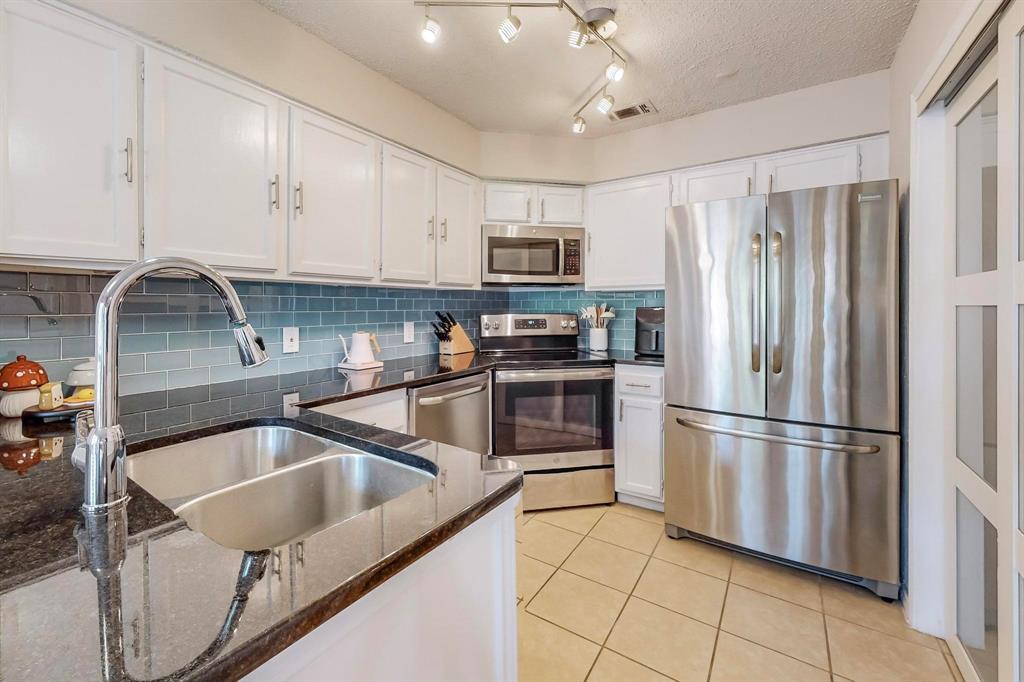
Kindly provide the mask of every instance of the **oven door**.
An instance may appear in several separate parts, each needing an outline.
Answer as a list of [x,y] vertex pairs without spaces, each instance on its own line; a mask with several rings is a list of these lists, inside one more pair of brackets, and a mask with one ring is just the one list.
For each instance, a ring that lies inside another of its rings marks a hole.
[[566,369],[506,370],[495,373],[494,428],[494,454],[517,461],[526,471],[550,471],[605,466],[613,464],[614,372],[610,367]]
[[[482,237],[482,282],[489,284],[549,284],[582,282],[582,272],[575,261],[579,261],[578,253],[582,238],[580,229],[567,230],[518,225],[484,225]],[[574,268],[579,272],[572,274],[565,273],[566,238],[575,246]]]

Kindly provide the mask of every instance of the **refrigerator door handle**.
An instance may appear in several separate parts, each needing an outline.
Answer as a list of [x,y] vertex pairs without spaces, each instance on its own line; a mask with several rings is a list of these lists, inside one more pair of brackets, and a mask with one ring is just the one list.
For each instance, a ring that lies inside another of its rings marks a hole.
[[761,289],[760,285],[761,277],[761,234],[754,234],[751,243],[753,266],[753,273],[751,283],[750,305],[751,309],[751,334],[752,338],[751,355],[751,368],[754,373],[761,373],[761,322],[760,315]]
[[774,287],[773,296],[775,309],[772,318],[772,346],[771,369],[773,374],[780,374],[782,370],[782,331],[783,283],[782,258],[783,240],[781,232],[775,231],[772,235],[772,254],[774,262]]
[[809,440],[741,430],[709,425],[677,417],[676,422],[683,427],[711,433],[786,445],[854,454],[874,454],[880,451],[879,445],[858,445]]

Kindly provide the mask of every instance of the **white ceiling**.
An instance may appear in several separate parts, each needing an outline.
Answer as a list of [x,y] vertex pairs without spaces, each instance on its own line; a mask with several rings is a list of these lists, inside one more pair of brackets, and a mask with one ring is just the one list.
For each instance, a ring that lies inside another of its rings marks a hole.
[[[626,77],[608,89],[616,99],[616,108],[650,98],[659,111],[655,115],[613,124],[591,108],[586,113],[588,137],[598,137],[889,67],[918,0],[570,0],[577,11],[604,6],[616,8],[619,31],[613,42],[630,59]],[[609,50],[599,44],[578,50],[567,47],[567,33],[573,19],[567,11],[550,8],[516,8],[523,25],[519,39],[507,46],[501,42],[495,29],[507,10],[500,8],[431,7],[430,14],[442,23],[442,37],[432,46],[418,38],[425,10],[409,0],[257,0],[361,62],[410,89],[480,130],[570,136],[571,115],[603,81],[603,69],[610,60]]]

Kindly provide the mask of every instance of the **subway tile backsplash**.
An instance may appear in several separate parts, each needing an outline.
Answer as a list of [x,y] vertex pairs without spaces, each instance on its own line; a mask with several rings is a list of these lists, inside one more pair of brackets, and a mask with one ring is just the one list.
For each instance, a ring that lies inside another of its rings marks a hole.
[[[450,310],[475,340],[478,336],[478,316],[484,312],[573,312],[586,303],[606,302],[615,307],[619,316],[611,325],[610,345],[614,348],[632,349],[636,306],[663,305],[664,292],[587,292],[580,289],[489,289],[479,290],[417,289],[259,281],[233,281],[251,322],[264,339],[272,360],[260,368],[242,369],[222,302],[206,284],[196,279],[154,278],[143,281],[125,300],[120,317],[120,390],[125,395],[234,385],[266,379],[267,386],[281,376],[333,368],[342,358],[339,333],[348,338],[355,330],[375,332],[382,348],[381,359],[397,359],[437,353],[437,342],[429,327],[435,310]],[[21,354],[42,363],[53,380],[63,380],[73,366],[94,354],[94,312],[97,297],[110,275],[32,273],[0,270],[0,366]],[[283,354],[282,337],[285,326],[300,327],[300,353]],[[415,324],[415,342],[403,343],[403,325],[407,320]],[[225,402],[231,415],[256,409],[233,409]],[[211,401],[236,397],[214,393]],[[580,346],[586,346],[586,331],[580,336]]]

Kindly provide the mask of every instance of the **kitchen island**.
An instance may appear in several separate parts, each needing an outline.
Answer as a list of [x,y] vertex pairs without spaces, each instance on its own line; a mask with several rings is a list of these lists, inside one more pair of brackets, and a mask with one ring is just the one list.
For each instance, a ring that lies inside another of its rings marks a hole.
[[[301,540],[257,552],[225,548],[189,527],[139,486],[130,484],[131,498],[121,523],[125,546],[114,584],[93,563],[106,547],[106,538],[79,527],[83,556],[79,559],[75,533],[82,486],[81,474],[70,464],[70,439],[65,453],[22,472],[3,471],[0,517],[4,548],[0,566],[0,675],[4,680],[152,678],[170,676],[176,679],[284,679],[289,677],[510,679],[516,677],[514,509],[522,483],[520,471],[512,463],[449,446],[301,409],[298,419],[267,417],[231,421],[132,444],[129,455],[246,427],[286,426],[429,473],[427,483]],[[400,643],[401,655],[379,656],[384,638]],[[418,385],[431,380],[423,370],[409,379]],[[260,508],[246,510],[258,524]],[[448,371],[438,371],[436,380],[452,378]],[[40,494],[46,504],[32,502]]]

